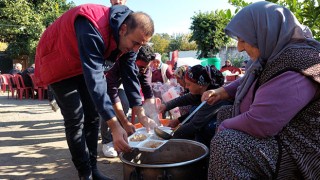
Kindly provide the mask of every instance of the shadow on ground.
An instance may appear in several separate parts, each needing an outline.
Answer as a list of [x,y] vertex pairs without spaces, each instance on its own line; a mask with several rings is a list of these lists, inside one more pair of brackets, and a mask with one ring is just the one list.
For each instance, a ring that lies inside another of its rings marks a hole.
[[[48,100],[18,100],[14,98],[7,98],[7,94],[1,94],[0,99],[0,179],[11,179],[15,180],[36,179],[56,179],[67,180],[78,179],[76,171],[71,160],[70,155],[65,138],[63,122],[60,112],[53,112],[48,104]],[[104,158],[99,151],[98,165],[98,166],[105,174],[114,179],[123,179],[122,168],[122,164],[119,158],[110,159]],[[99,150],[102,148],[99,143]]]

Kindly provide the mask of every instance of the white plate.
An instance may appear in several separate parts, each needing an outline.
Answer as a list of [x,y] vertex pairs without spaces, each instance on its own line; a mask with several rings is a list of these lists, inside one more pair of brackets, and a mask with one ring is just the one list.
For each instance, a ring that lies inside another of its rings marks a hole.
[[[132,148],[137,148],[141,151],[153,152],[158,149],[164,144],[168,141],[157,137],[158,136],[154,134],[154,131],[149,131],[151,132],[147,133],[145,128],[138,128],[140,129],[136,129],[136,132],[130,136],[128,138],[129,146],[134,147]],[[140,136],[141,137],[145,136],[147,138],[140,141],[136,141],[136,138]],[[171,132],[171,128],[167,127],[163,127],[165,128],[161,128],[162,130]],[[159,145],[153,148],[150,146],[154,145],[152,143],[158,144]]]
[[158,149],[166,143],[168,141],[162,140],[154,140],[148,139],[150,140],[147,140],[143,142],[142,142],[136,147],[141,151],[153,152]]

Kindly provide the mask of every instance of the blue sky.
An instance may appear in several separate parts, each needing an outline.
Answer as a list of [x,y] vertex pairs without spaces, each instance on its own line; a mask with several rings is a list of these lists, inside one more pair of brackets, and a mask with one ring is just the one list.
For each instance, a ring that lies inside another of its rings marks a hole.
[[[189,28],[191,24],[191,17],[200,12],[207,12],[214,11],[217,9],[234,9],[228,2],[228,0],[127,0],[127,6],[134,11],[142,11],[147,13],[151,16],[154,21],[155,25],[155,33],[167,33],[172,36],[175,33],[186,33],[190,32]],[[72,0],[76,5],[84,4],[89,3],[102,4],[110,7],[110,1],[108,0],[99,1],[95,0]],[[255,2],[261,0],[246,0],[246,2]],[[67,0],[69,3],[71,0]]]

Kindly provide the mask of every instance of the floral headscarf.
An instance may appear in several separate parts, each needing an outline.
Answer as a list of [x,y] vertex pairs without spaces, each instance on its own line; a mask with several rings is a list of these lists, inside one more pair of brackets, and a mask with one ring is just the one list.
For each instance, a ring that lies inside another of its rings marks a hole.
[[174,74],[177,78],[182,79],[184,79],[185,75],[186,70],[187,72],[188,66],[187,65],[183,65],[179,67],[175,70]]
[[202,86],[206,86],[208,85],[210,89],[213,88],[217,88],[221,87],[224,83],[224,77],[220,71],[213,65],[209,66],[195,65],[196,66],[188,67],[187,71],[185,75],[185,78],[192,82]]
[[312,38],[312,34],[308,27],[301,25],[289,9],[276,4],[265,1],[260,1],[245,7],[240,11],[236,15],[230,22],[225,29],[226,34],[234,38],[239,37],[252,46],[257,47],[260,51],[260,58],[257,60],[250,66],[245,75],[241,80],[241,84],[238,88],[235,99],[234,108],[234,116],[240,114],[239,107],[241,101],[254,81],[260,74],[267,63],[270,63],[276,59],[282,51],[288,48],[297,47],[320,48],[320,44]]

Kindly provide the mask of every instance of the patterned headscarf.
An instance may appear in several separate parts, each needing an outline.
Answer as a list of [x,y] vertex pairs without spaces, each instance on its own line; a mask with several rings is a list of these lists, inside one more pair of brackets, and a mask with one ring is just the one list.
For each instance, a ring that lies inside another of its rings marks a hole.
[[239,109],[240,103],[252,84],[259,76],[266,64],[270,63],[276,59],[285,49],[296,47],[318,48],[320,47],[319,43],[312,38],[312,34],[308,27],[301,25],[289,9],[276,4],[265,1],[260,1],[245,7],[240,11],[236,15],[230,22],[225,29],[226,34],[236,39],[239,37],[252,46],[257,47],[260,51],[260,56],[258,60],[254,61],[243,78],[241,80],[241,84],[238,88],[235,99],[234,106],[234,117],[240,113]]
[[185,78],[192,82],[202,86],[206,86],[209,85],[208,89],[217,88],[221,87],[224,83],[224,77],[220,71],[213,65],[209,66],[195,65],[196,66],[188,67],[187,71],[185,75]]
[[175,70],[174,75],[180,79],[184,79],[186,71],[187,71],[188,67],[187,65],[183,65],[179,67]]

